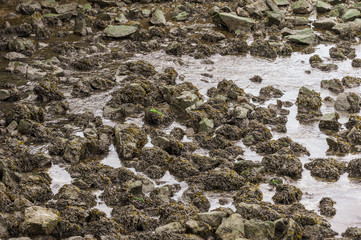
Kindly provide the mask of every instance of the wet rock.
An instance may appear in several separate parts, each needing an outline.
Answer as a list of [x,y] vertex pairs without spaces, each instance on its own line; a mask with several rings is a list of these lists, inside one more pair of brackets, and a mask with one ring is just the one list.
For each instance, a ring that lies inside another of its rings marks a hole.
[[346,58],[352,59],[356,57],[355,50],[355,48],[352,48],[350,44],[344,43],[340,43],[342,44],[339,44],[335,47],[333,47],[329,49],[330,57],[333,59],[339,60],[343,60],[348,59]]
[[361,100],[358,94],[351,92],[347,92],[339,94],[337,98],[334,106],[336,110],[341,111],[346,111],[349,113],[358,113],[360,110],[360,104]]
[[318,1],[316,7],[317,12],[319,13],[323,13],[330,12],[332,9],[332,5],[331,5],[327,3],[322,1]]
[[217,229],[221,224],[223,219],[227,217],[228,215],[226,212],[222,211],[210,211],[212,212],[198,213],[196,219],[207,224],[213,229]]
[[213,16],[213,20],[216,24],[220,24],[228,28],[230,32],[231,31],[234,32],[241,29],[250,28],[252,27],[257,23],[252,19],[244,17],[240,17],[234,14],[230,13],[217,13],[217,14]]
[[17,61],[26,60],[28,57],[25,55],[21,53],[15,52],[8,52],[10,53],[6,53],[4,56],[5,59],[11,61]]
[[321,88],[327,89],[337,94],[344,92],[344,88],[339,79],[332,79],[330,80],[322,80],[321,83]]
[[279,25],[285,22],[285,16],[281,13],[280,12],[268,11],[267,14],[268,19],[269,23]]
[[269,86],[261,88],[259,94],[260,94],[260,98],[267,100],[273,98],[281,98],[284,94],[281,90],[276,88],[272,86]]
[[59,218],[58,213],[54,209],[50,209],[36,206],[32,207],[30,207],[26,209],[25,210],[25,220],[24,225],[25,223],[26,231],[31,235],[40,235],[44,234],[47,235],[51,234],[58,223],[60,219]]
[[63,157],[65,161],[72,163],[77,163],[81,160],[85,158],[86,154],[86,140],[82,138],[78,137],[68,141],[65,147]]
[[253,146],[250,148],[260,154],[272,154],[276,153],[283,154],[290,154],[296,156],[308,155],[309,156],[310,154],[306,148],[300,144],[292,141],[293,140],[288,137],[282,137],[284,138],[280,138],[277,140],[270,140],[263,142],[258,143],[256,146]]
[[185,233],[185,226],[178,222],[171,222],[173,223],[169,223],[163,226],[161,226],[155,229],[155,232],[158,233],[165,233],[163,232],[172,233]]
[[119,155],[121,157],[125,159],[130,159],[138,155],[145,144],[146,144],[147,140],[147,136],[143,129],[134,124],[117,124],[114,129],[115,129],[116,148]]
[[335,215],[336,213],[336,209],[332,206],[336,203],[329,197],[324,197],[320,200],[319,205],[321,215],[328,216],[326,217],[331,217]]
[[125,25],[111,25],[104,29],[104,32],[107,37],[116,38],[124,38],[129,36],[134,33],[138,31],[138,27],[134,25],[129,25],[131,26]]
[[351,21],[355,19],[356,18],[360,17],[361,15],[360,11],[356,9],[349,9],[343,14],[342,19],[343,20],[347,22],[347,21]]
[[333,17],[329,17],[331,18],[327,18],[319,19],[315,20],[312,24],[317,28],[323,29],[326,30],[331,30],[337,23],[337,18]]
[[345,232],[341,234],[342,236],[343,237],[353,239],[360,239],[361,237],[361,228],[355,227],[348,227]]
[[197,94],[191,91],[184,91],[177,97],[176,98],[175,104],[182,109],[184,109],[184,110],[189,107],[197,103],[200,99]]
[[169,162],[169,169],[172,175],[173,175],[179,178],[187,178],[199,174],[199,172],[192,162],[182,157],[178,157],[174,158],[171,158]]
[[353,59],[351,65],[353,66],[351,67],[356,67],[357,68],[361,67],[361,59],[360,58],[357,58]]
[[341,125],[338,121],[339,117],[340,118],[339,114],[335,112],[335,113],[324,114],[319,123],[319,127],[322,131],[322,129],[326,129],[336,131],[338,131]]
[[268,128],[264,125],[263,124],[256,121],[252,121],[249,125],[246,131],[246,133],[243,139],[243,143],[247,146],[253,145],[259,142],[260,142],[268,140],[272,138],[272,134]]
[[56,101],[58,101],[64,99],[64,95],[59,91],[57,84],[57,79],[53,79],[49,78],[50,79],[46,79],[38,84],[34,89],[35,94],[37,95],[39,100],[43,102]]
[[90,192],[83,190],[79,189],[78,187],[71,184],[66,184],[60,188],[58,193],[54,197],[57,201],[56,208],[59,210],[63,210],[67,208],[69,206],[86,208],[90,208],[95,206],[96,204],[96,196]]
[[158,212],[160,216],[160,220],[161,224],[165,224],[177,221],[182,221],[186,222],[188,219],[193,218],[193,220],[198,213],[199,213],[198,209],[193,206],[189,205],[184,205],[178,202],[179,203],[174,203],[166,204],[161,207]]
[[306,225],[303,230],[303,238],[314,238],[323,239],[330,238],[336,235],[337,235],[337,233],[331,229],[326,227],[324,227],[318,224],[314,224],[316,225]]
[[360,178],[361,176],[361,160],[359,157],[358,159],[354,159],[350,161],[347,167],[347,171],[349,175],[348,176],[352,178]]
[[269,44],[269,42],[261,40],[262,39],[256,39],[250,46],[250,54],[254,56],[264,57],[271,58],[276,58],[277,56],[277,52],[275,48]]
[[241,202],[252,203],[257,203],[262,200],[263,196],[263,195],[262,191],[258,189],[258,187],[251,185],[248,184],[240,188],[240,190],[234,195],[233,196],[233,202],[236,206],[237,205]]
[[156,10],[152,12],[152,15],[150,20],[151,24],[156,25],[164,25],[166,24],[166,20],[164,15],[162,11],[158,9],[156,9]]
[[262,165],[265,167],[266,171],[273,173],[280,174],[278,175],[288,176],[296,179],[301,177],[302,171],[302,163],[297,157],[283,154],[284,155],[278,154],[272,154],[274,155],[269,155],[264,157],[262,160]]
[[174,42],[169,43],[165,50],[166,53],[170,55],[179,56],[180,56],[184,53],[183,52],[182,44],[176,41],[172,41]]
[[203,34],[202,34],[201,38],[206,41],[209,42],[218,42],[226,38],[225,35],[219,32],[214,31],[210,30],[208,31]]
[[292,9],[294,13],[299,14],[306,14],[311,12],[311,7],[306,0],[299,0],[293,4],[292,5]]
[[15,52],[22,53],[29,56],[33,54],[34,53],[36,49],[35,45],[33,41],[29,39],[25,39],[17,38],[19,39],[10,40],[8,43],[8,49]]
[[306,28],[306,29],[298,31],[297,33],[290,35],[289,34],[286,38],[291,42],[299,44],[308,45],[313,45],[317,43],[318,42],[317,37],[317,36],[313,31],[312,29]]
[[276,238],[289,239],[296,239],[301,238],[303,234],[303,230],[301,226],[291,218],[282,218],[280,219],[279,219],[274,222],[275,226],[275,232]]
[[336,159],[330,158],[326,159],[320,158],[316,158],[318,159],[315,159],[311,162],[304,164],[305,168],[311,171],[311,175],[322,179],[328,181],[337,181],[344,172],[345,172],[346,168],[346,164],[343,162],[337,161]]
[[212,234],[210,229],[212,228],[207,224],[203,222],[194,220],[190,219],[192,220],[189,220],[185,223],[186,227],[186,231],[200,236],[204,238],[206,238],[210,236]]
[[212,120],[207,118],[203,118],[199,123],[199,126],[198,131],[200,132],[204,132],[209,133],[213,131],[214,125],[213,121]]
[[326,137],[326,141],[329,147],[329,148],[326,153],[338,155],[343,155],[349,153],[351,149],[351,147],[350,143],[339,138],[332,137],[328,137],[327,139]]
[[321,117],[322,115],[320,109],[322,105],[322,100],[319,93],[316,92],[305,87],[301,87],[299,91],[298,96],[296,102],[297,108],[298,106],[297,120],[302,121],[306,121],[315,120]]
[[251,78],[250,79],[251,82],[260,83],[261,83],[263,79],[261,79],[263,78],[257,75],[256,75]]
[[145,110],[145,122],[146,122],[153,125],[169,125],[173,120],[174,122],[174,115],[168,104],[163,104],[165,105],[160,105],[156,107],[149,108]]
[[278,204],[291,204],[297,202],[301,200],[303,194],[301,190],[298,188],[292,185],[284,184],[279,184],[281,185],[277,185],[275,194],[272,198],[273,201]]
[[210,203],[207,197],[205,196],[203,191],[195,187],[190,187],[183,193],[182,198],[187,202],[197,207],[200,211],[201,212],[208,212],[210,207]]
[[41,5],[39,3],[33,2],[27,2],[19,4],[16,8],[16,10],[21,13],[27,15],[31,15],[37,11],[41,11]]
[[323,61],[317,54],[312,56],[311,56],[309,60],[311,67],[320,69],[322,71],[326,71],[337,70],[338,68],[339,67],[335,64],[327,64],[323,63]]
[[236,126],[234,125],[226,124],[217,129],[216,133],[222,135],[228,139],[231,140],[239,140],[242,138],[243,134],[243,130]]
[[228,218],[223,220],[221,225],[218,228],[216,232],[216,236],[221,239],[235,239],[240,237],[247,239],[270,239],[274,237],[275,231],[274,224],[270,222],[266,222],[250,220],[246,220],[239,214],[235,213]]
[[343,37],[346,37],[351,35],[352,38],[352,32],[356,30],[357,32],[360,28],[361,30],[361,20],[359,19],[355,19],[354,21],[350,21],[345,23],[339,23],[335,25],[332,29],[333,30],[338,34]]

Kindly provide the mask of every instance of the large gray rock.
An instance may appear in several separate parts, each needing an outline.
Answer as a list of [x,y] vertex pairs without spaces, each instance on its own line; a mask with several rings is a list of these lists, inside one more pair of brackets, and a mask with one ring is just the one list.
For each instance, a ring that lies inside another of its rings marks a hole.
[[360,111],[360,104],[361,100],[359,95],[355,93],[351,92],[345,92],[340,94],[339,94],[337,98],[334,106],[336,110],[341,111],[346,111],[350,113],[356,113]]
[[310,13],[312,9],[311,8],[311,7],[307,2],[306,0],[299,0],[293,4],[292,5],[292,9],[294,13],[299,14],[305,14]]
[[319,128],[322,129],[326,129],[331,130],[338,131],[341,125],[338,121],[338,120],[340,117],[341,116],[337,113],[327,113],[329,114],[324,114],[319,123]]
[[313,45],[317,43],[317,36],[313,31],[312,29],[308,28],[300,31],[299,31],[295,34],[290,35],[286,37],[289,41],[294,43],[308,45]]
[[15,52],[8,52],[10,53],[6,53],[4,56],[5,59],[11,61],[20,60],[24,60],[28,58],[28,57],[23,54]]
[[155,229],[155,232],[158,233],[184,233],[186,229],[185,228],[181,223],[177,222],[172,222],[163,226],[161,226]]
[[30,39],[13,39],[15,40],[10,40],[8,43],[8,49],[11,51],[19,52],[28,55],[32,54],[35,50],[36,47],[35,46],[34,42]]
[[204,132],[209,133],[213,130],[214,126],[213,120],[207,118],[203,118],[199,123],[199,127],[198,130],[200,132]]
[[351,21],[361,16],[361,14],[359,10],[355,9],[348,9],[342,17],[342,20],[347,21]]
[[332,7],[333,6],[327,3],[322,1],[318,1],[316,7],[317,12],[320,13],[325,13],[331,11]]
[[331,30],[337,23],[337,18],[335,17],[332,17],[328,18],[318,19],[313,22],[313,25],[318,28],[326,30]]
[[33,206],[25,209],[25,227],[29,235],[47,235],[51,234],[60,220],[59,214],[56,210],[37,206]]
[[354,31],[357,32],[361,30],[361,19],[358,19],[358,18],[353,21],[348,22],[344,23],[339,23],[335,25],[332,29],[334,31],[339,34],[343,35]]
[[153,25],[165,25],[166,21],[165,17],[162,11],[157,9],[153,13],[152,11],[152,15],[150,21]]
[[131,26],[125,25],[109,25],[104,31],[104,32],[107,37],[118,38],[122,38],[127,37],[132,34],[136,32],[138,29],[138,27],[134,25],[129,25]]
[[225,218],[227,217],[227,213],[223,211],[214,211],[210,212],[200,213],[196,216],[198,220],[206,223],[212,227],[216,229],[222,222],[223,218]]
[[244,219],[240,214],[235,213],[228,218],[223,220],[221,225],[218,228],[216,232],[217,237],[223,240],[233,240],[245,238],[244,239],[264,240],[269,239],[273,239],[275,234],[275,227],[273,222],[248,220]]
[[117,124],[115,127],[115,133],[116,145],[115,145],[118,153],[120,157],[126,159],[130,159],[138,155],[146,143],[147,141],[147,136],[143,129],[139,127],[135,124]]
[[215,22],[220,24],[226,27],[231,31],[236,31],[240,29],[249,28],[250,28],[256,24],[256,22],[252,19],[244,17],[240,17],[234,14],[228,13],[217,13],[213,19]]

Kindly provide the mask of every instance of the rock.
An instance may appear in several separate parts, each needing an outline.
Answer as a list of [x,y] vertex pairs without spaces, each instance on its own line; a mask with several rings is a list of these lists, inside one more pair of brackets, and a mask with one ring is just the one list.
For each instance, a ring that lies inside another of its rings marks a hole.
[[138,27],[134,25],[126,26],[128,25],[109,25],[104,31],[104,32],[107,37],[116,38],[122,38],[127,37],[134,33],[138,31]]
[[181,223],[177,222],[173,222],[166,225],[158,227],[155,230],[156,233],[165,233],[163,232],[172,233],[184,233],[186,229],[185,228]]
[[10,61],[14,61],[25,60],[28,58],[26,55],[20,53],[14,52],[8,52],[10,53],[6,53],[4,56],[5,59]]
[[312,21],[305,17],[299,17],[295,16],[297,17],[288,17],[287,16],[286,21],[291,23],[292,25],[297,26],[309,25]]
[[330,80],[322,80],[321,83],[321,88],[327,89],[337,94],[344,92],[344,87],[342,85],[341,81],[338,79],[332,79]]
[[296,118],[300,121],[306,121],[315,120],[321,117],[322,115],[320,109],[322,105],[322,100],[319,93],[316,92],[305,87],[301,87],[299,91],[298,96],[296,102],[298,109],[297,117]]
[[262,160],[262,164],[265,168],[266,171],[273,173],[275,173],[282,176],[288,176],[296,179],[301,178],[302,170],[302,164],[299,158],[287,154],[272,154],[274,155],[269,155],[265,156]]
[[280,236],[278,234],[283,237],[279,237],[279,239],[301,239],[303,234],[303,230],[301,226],[291,218],[283,218],[279,219],[274,222],[276,231],[276,236]]
[[25,211],[25,220],[24,222],[26,230],[30,235],[47,235],[51,234],[60,220],[59,214],[56,210],[52,209],[35,206],[24,209],[26,210]]
[[361,178],[361,158],[357,158],[359,159],[354,159],[350,161],[347,167],[348,176],[351,178]]
[[317,12],[319,13],[323,13],[330,12],[332,10],[332,6],[331,5],[327,3],[322,1],[318,1],[316,7]]
[[164,25],[166,24],[166,20],[164,15],[162,11],[157,9],[156,10],[152,12],[152,15],[150,20],[151,24],[156,25]]
[[331,154],[342,155],[349,153],[351,148],[350,143],[349,143],[346,141],[333,137],[329,137],[325,139],[327,140],[326,141],[329,147],[329,148],[327,151],[327,153]]
[[277,1],[271,0],[266,0],[267,5],[270,7],[273,12],[279,12],[280,10],[276,2]]
[[192,220],[189,220],[185,223],[187,232],[189,232],[193,234],[199,235],[204,238],[206,238],[211,235],[211,227],[207,224],[203,222],[199,221],[197,221],[190,219]]
[[361,67],[361,59],[360,58],[356,58],[354,59],[353,59],[351,64],[353,68],[354,67],[359,68]]
[[275,0],[275,2],[277,5],[278,6],[285,6],[289,5],[289,1],[287,0]]
[[319,201],[320,214],[325,216],[327,217],[331,217],[335,215],[336,213],[336,209],[332,206],[336,203],[329,197],[324,197]]
[[263,79],[261,79],[263,78],[258,75],[256,75],[249,79],[251,82],[260,83],[261,83]]
[[291,204],[297,202],[301,200],[303,194],[301,190],[298,188],[292,185],[284,184],[279,184],[281,185],[277,185],[275,194],[272,198],[273,201],[278,204]]
[[348,76],[342,78],[342,84],[344,87],[351,88],[360,86],[361,82],[361,78],[354,77]]
[[266,41],[259,39],[257,39],[251,44],[250,49],[250,54],[254,56],[264,57],[271,58],[276,58],[277,56],[277,51],[273,46],[272,47],[268,41]]
[[33,54],[35,52],[36,48],[34,42],[30,39],[25,39],[17,38],[19,39],[10,40],[8,43],[8,48],[10,51],[14,51],[20,53],[22,53],[29,56]]
[[176,41],[172,41],[174,42],[169,43],[165,50],[167,54],[171,55],[180,56],[182,55],[182,44]]
[[360,112],[360,104],[361,100],[358,94],[351,92],[346,92],[339,94],[337,98],[334,106],[336,110],[341,111],[346,111],[349,113],[356,113]]
[[225,35],[219,32],[213,31],[214,30],[210,30],[206,32],[202,35],[202,37],[201,38],[206,41],[209,42],[218,42],[226,38]]
[[348,227],[345,232],[341,234],[343,238],[344,237],[349,239],[353,239],[356,240],[361,239],[361,228],[355,227]]
[[347,165],[343,162],[337,161],[336,159],[330,158],[325,159],[321,158],[316,158],[318,159],[315,159],[311,162],[304,164],[305,168],[311,171],[311,175],[322,179],[328,181],[337,181],[340,177],[345,171]]
[[343,23],[339,23],[335,25],[332,29],[334,31],[338,34],[342,36],[342,35],[346,35],[349,34],[354,31],[360,31],[361,27],[361,19],[358,19],[358,18],[353,21],[351,21]]
[[116,144],[115,146],[120,157],[124,158],[125,159],[131,159],[139,154],[144,145],[146,144],[147,140],[147,136],[143,129],[132,123],[133,124],[117,124],[114,129],[115,129],[115,136]]
[[186,21],[188,18],[189,14],[186,12],[182,12],[173,17],[174,20],[179,22],[180,21]]
[[326,18],[318,19],[313,22],[313,25],[317,28],[323,29],[326,30],[332,30],[332,29],[337,23],[337,18],[333,17],[329,17],[331,18]]
[[299,0],[293,4],[292,5],[292,9],[294,13],[299,14],[306,14],[311,12],[311,6],[308,4],[306,0]]
[[299,31],[295,34],[290,35],[286,37],[290,42],[301,44],[309,45],[313,45],[317,43],[317,36],[313,31],[312,29],[308,28],[305,29],[300,31]]
[[190,91],[183,91],[180,96],[176,97],[176,98],[175,102],[177,106],[184,110],[189,107],[195,104],[199,101],[200,101],[199,97],[194,92]]
[[61,4],[54,7],[54,9],[55,13],[59,14],[63,14],[71,12],[76,10],[78,5],[77,3],[70,3],[68,4]]
[[342,17],[342,21],[343,20],[347,22],[348,21],[352,21],[357,18],[361,16],[361,12],[359,10],[355,9],[348,9]]
[[240,214],[236,213],[227,218],[223,220],[221,225],[217,228],[216,235],[219,239],[243,239],[241,238],[248,239],[257,239],[261,240],[272,239],[275,233],[275,228],[274,223],[270,222],[266,222],[251,220],[247,220],[243,218]]
[[197,220],[198,220],[207,224],[213,228],[213,229],[217,229],[221,224],[223,219],[227,217],[227,213],[223,211],[210,211],[212,212],[198,213],[197,216]]
[[218,24],[220,24],[228,28],[229,30],[234,32],[240,29],[249,28],[253,27],[256,23],[255,21],[249,18],[244,17],[240,17],[236,15],[229,13],[218,13],[213,17],[213,21]]
[[281,13],[279,12],[269,11],[265,14],[267,14],[268,20],[271,24],[274,24],[279,25],[283,23],[284,23],[285,19],[285,16]]
[[331,47],[329,50],[330,56],[332,59],[341,60],[346,60],[347,58],[352,59],[356,57],[355,48],[351,47],[351,45],[347,43],[340,43],[335,47]]
[[207,118],[203,118],[199,123],[199,126],[198,131],[200,132],[204,132],[209,133],[213,131],[214,125],[213,121],[212,120]]
[[338,131],[341,126],[341,125],[338,121],[338,120],[340,117],[340,116],[337,112],[333,113],[324,114],[319,123],[319,127],[321,130],[324,129],[329,130]]

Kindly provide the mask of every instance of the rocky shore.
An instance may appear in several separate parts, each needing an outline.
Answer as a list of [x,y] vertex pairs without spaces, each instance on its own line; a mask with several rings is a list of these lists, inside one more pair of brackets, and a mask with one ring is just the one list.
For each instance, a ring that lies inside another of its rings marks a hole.
[[[334,199],[331,192],[316,201],[317,209],[309,209],[301,202],[311,194],[301,190],[305,172],[318,182],[334,184],[345,176],[356,184],[357,191],[349,195],[361,195],[361,156],[360,78],[355,74],[361,66],[359,44],[361,28],[361,3],[341,0],[312,1],[308,0],[231,0],[225,1],[189,0],[170,1],[152,0],[84,0],[72,1],[0,0],[0,239],[24,240],[147,239],[220,239],[225,240],[256,239],[361,239],[361,222],[349,216],[351,224],[341,231],[334,231],[334,220],[340,214],[337,207],[342,203]],[[295,130],[306,137],[300,126],[309,127],[323,137],[300,142],[293,138]],[[317,51],[320,45],[329,47],[326,57]],[[280,63],[284,64],[275,75],[270,68]],[[305,62],[292,59],[295,55],[308,57]],[[272,191],[272,196],[266,201],[265,189]],[[287,79],[291,74],[296,82]],[[360,211],[355,204],[354,212]]]

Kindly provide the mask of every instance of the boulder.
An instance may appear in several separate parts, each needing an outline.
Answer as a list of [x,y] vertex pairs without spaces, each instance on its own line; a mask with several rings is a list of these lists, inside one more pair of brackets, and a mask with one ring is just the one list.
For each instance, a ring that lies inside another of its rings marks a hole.
[[346,168],[346,164],[335,159],[331,158],[323,159],[325,158],[317,158],[308,163],[304,164],[305,168],[311,171],[311,175],[315,177],[321,178],[322,180],[331,181],[337,181],[344,172],[345,172]]
[[327,3],[322,1],[318,1],[316,7],[317,12],[319,13],[323,13],[330,12],[332,9],[332,5],[331,5]]
[[47,235],[51,234],[60,220],[59,214],[56,210],[48,208],[45,208],[37,206],[33,206],[25,209],[25,220],[24,222],[26,230],[29,234],[30,235]]
[[152,15],[150,20],[151,24],[156,25],[165,25],[166,21],[165,17],[162,11],[158,9],[156,9],[156,10],[152,12]]
[[333,17],[329,17],[331,18],[326,18],[318,19],[313,22],[313,26],[316,26],[314,27],[322,29],[327,30],[331,30],[337,23],[337,18]]
[[322,114],[320,110],[322,105],[322,100],[319,93],[316,92],[305,87],[301,87],[299,91],[298,96],[296,102],[298,109],[297,117],[296,118],[300,121],[307,121],[314,120],[319,118],[323,115]]
[[333,113],[324,114],[319,123],[319,127],[322,131],[322,129],[329,130],[338,131],[341,126],[341,125],[338,121],[338,120],[340,117],[340,116],[337,112]]
[[361,59],[360,58],[356,58],[354,60],[353,58],[351,65],[353,66],[351,67],[360,68],[361,66]]
[[217,229],[221,224],[223,219],[227,217],[227,213],[223,211],[210,211],[212,212],[198,213],[197,216],[197,220],[198,220],[207,224],[213,228],[213,229]]
[[360,104],[361,100],[359,95],[355,93],[351,92],[345,92],[340,94],[339,94],[337,98],[334,106],[336,110],[341,111],[346,111],[349,113],[356,113],[360,112]]
[[279,25],[283,23],[284,23],[285,19],[285,18],[284,14],[283,14],[279,12],[271,11],[269,11],[265,14],[267,14],[268,20],[271,24],[274,24]]
[[329,80],[322,80],[321,83],[321,88],[327,89],[337,94],[344,92],[344,88],[340,80],[338,79],[333,79]]
[[317,36],[313,31],[312,29],[308,28],[306,28],[306,29],[298,31],[297,33],[290,35],[286,37],[289,41],[294,43],[306,45],[313,45],[317,43]]
[[355,9],[349,9],[343,14],[342,19],[343,20],[347,22],[348,21],[353,21],[355,19],[360,17],[361,16],[361,12],[359,10]]
[[302,164],[299,158],[292,156],[288,154],[272,154],[274,155],[269,155],[265,156],[262,160],[262,164],[265,168],[266,171],[280,175],[284,176],[288,176],[296,179],[301,177],[302,171]]
[[181,223],[177,222],[172,222],[163,226],[157,227],[155,230],[156,233],[184,233],[186,229]]
[[293,5],[292,3],[292,9],[294,13],[299,14],[306,14],[311,12],[312,11],[311,7],[307,2],[306,0],[300,0],[296,1]]
[[137,32],[138,28],[137,26],[133,25],[109,25],[104,31],[104,32],[107,37],[116,38],[123,38],[127,37],[136,32]]
[[207,118],[203,118],[199,123],[199,126],[198,130],[199,132],[203,132],[210,133],[212,130],[213,132],[214,125],[213,120]]
[[347,167],[348,176],[352,178],[361,178],[361,158],[357,158],[359,159],[354,159],[350,161]]
[[292,185],[286,184],[281,184],[276,186],[276,192],[274,196],[272,198],[273,201],[278,204],[293,204],[291,203],[299,202],[301,199],[303,194],[301,190],[298,188]]
[[331,217],[335,215],[336,213],[336,209],[332,206],[336,203],[329,197],[324,197],[319,201],[320,214],[325,216],[327,217]]
[[218,13],[213,17],[213,21],[216,23],[220,24],[228,28],[229,30],[234,32],[240,29],[249,28],[253,27],[256,23],[253,19],[245,17],[240,17],[234,14],[230,13]]

